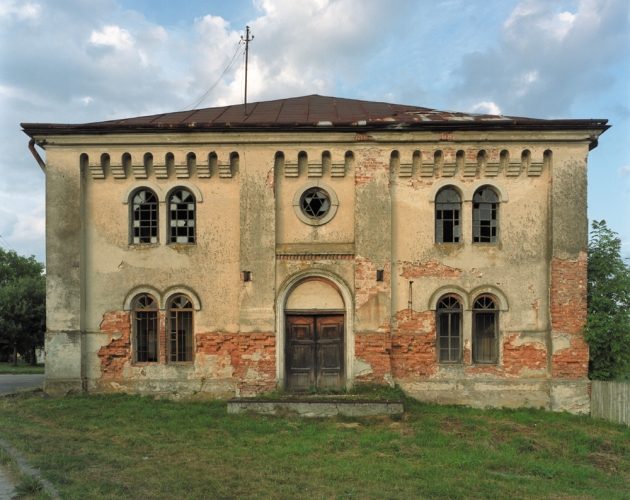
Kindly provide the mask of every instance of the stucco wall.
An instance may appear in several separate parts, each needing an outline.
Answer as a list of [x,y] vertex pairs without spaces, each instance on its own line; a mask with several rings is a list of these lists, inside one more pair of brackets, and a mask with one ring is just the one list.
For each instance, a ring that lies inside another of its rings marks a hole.
[[[588,354],[580,334],[584,316],[586,224],[585,177],[588,142],[586,134],[496,133],[435,134],[426,132],[379,132],[369,136],[328,132],[317,134],[169,134],[99,137],[47,138],[48,282],[47,386],[51,393],[71,385],[97,391],[119,390],[187,394],[247,394],[270,389],[280,380],[278,318],[283,306],[276,298],[293,276],[313,270],[332,276],[349,291],[346,323],[351,330],[352,368],[348,368],[348,382],[399,383],[417,398],[479,405],[538,406],[582,411],[587,388],[585,368]],[[193,362],[184,365],[133,363],[133,335],[128,307],[130,296],[142,290],[156,294],[162,306],[174,290],[194,295],[195,352]],[[471,303],[481,292],[494,295],[500,307],[499,361],[494,365],[475,366],[471,361]],[[438,363],[435,347],[435,302],[442,293],[455,293],[464,301],[463,326],[464,350],[462,363],[452,367]],[[140,185],[153,189],[161,200],[158,244],[129,245],[129,194]],[[166,244],[166,194],[176,186],[189,187],[196,195],[196,245]],[[472,244],[472,194],[482,185],[492,185],[500,195],[498,242]],[[454,244],[435,244],[435,194],[447,184],[462,192],[462,240]],[[325,225],[307,225],[295,214],[295,195],[311,184],[333,190],[339,202],[335,216]],[[146,152],[153,154],[153,164],[143,165]],[[187,153],[195,152],[196,165],[187,162]],[[121,158],[125,152],[132,157],[127,168]],[[174,154],[173,166],[167,166],[166,153]],[[243,281],[243,271],[251,271],[251,281]],[[299,152],[305,152],[309,160],[299,163]],[[110,162],[101,162],[101,154],[108,153]],[[484,161],[477,161],[481,149],[486,153]],[[433,164],[438,149],[442,160]],[[531,155],[521,162],[525,149]],[[239,161],[229,161],[235,151]],[[207,156],[216,151],[216,162]]]

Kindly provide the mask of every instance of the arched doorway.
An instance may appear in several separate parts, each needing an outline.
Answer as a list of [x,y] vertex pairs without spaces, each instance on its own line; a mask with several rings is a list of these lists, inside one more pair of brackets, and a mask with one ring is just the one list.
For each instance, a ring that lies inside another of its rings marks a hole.
[[323,390],[340,389],[350,385],[354,345],[348,339],[351,326],[350,296],[346,286],[337,278],[323,272],[297,276],[287,282],[280,293],[278,303],[277,356],[278,378],[281,386],[290,391]]

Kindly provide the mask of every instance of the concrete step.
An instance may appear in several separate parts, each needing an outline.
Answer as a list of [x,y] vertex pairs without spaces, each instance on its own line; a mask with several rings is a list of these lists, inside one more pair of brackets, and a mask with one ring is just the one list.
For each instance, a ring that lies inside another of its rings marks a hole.
[[305,417],[322,417],[345,416],[349,417],[388,416],[401,415],[404,411],[403,402],[393,400],[373,400],[337,397],[294,397],[287,399],[273,399],[237,398],[229,400],[227,404],[227,410],[229,414],[236,414],[248,412],[269,415],[295,415]]

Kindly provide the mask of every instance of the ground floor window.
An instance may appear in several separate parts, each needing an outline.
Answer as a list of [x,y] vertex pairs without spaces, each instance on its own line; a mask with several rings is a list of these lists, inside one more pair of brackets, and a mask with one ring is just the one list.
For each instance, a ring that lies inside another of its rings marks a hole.
[[439,361],[445,363],[456,363],[461,361],[461,333],[462,311],[461,303],[456,296],[449,295],[440,299],[437,305],[437,331],[438,353]]
[[193,343],[193,308],[189,299],[183,295],[177,295],[169,301],[168,318],[169,360],[173,362],[192,361]]
[[492,297],[484,295],[476,299],[473,305],[473,330],[472,334],[473,360],[474,363],[497,363],[497,333],[498,313],[495,302]]
[[133,323],[134,341],[136,353],[135,360],[138,362],[158,362],[158,310],[156,302],[154,298],[147,294],[143,294],[134,299],[133,316]]

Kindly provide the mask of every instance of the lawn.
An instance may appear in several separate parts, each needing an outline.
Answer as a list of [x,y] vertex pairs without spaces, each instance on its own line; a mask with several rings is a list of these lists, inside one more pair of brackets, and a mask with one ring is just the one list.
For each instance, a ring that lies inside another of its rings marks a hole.
[[250,415],[227,415],[224,402],[182,402],[130,396],[76,396],[57,400],[27,395],[0,399],[0,435],[15,446],[59,488],[62,498],[402,498],[436,497],[553,498],[628,498],[630,490],[630,429],[589,418],[531,410],[501,410],[485,411],[456,407],[442,407],[405,400],[406,412],[402,418],[340,419],[312,420],[289,417],[266,417]]
[[15,366],[11,363],[5,362],[0,362],[0,374],[44,374],[44,364],[39,364],[34,366],[20,362]]

